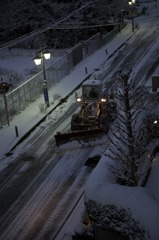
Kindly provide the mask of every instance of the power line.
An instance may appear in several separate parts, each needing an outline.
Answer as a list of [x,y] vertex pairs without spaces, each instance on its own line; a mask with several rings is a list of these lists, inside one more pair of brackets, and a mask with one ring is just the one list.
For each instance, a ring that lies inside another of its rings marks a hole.
[[58,27],[56,27],[53,29],[60,30],[64,30],[79,29],[85,29],[101,27],[110,26],[118,25],[121,23],[111,23],[107,24],[101,24],[91,25],[77,26],[71,26],[73,25],[69,26],[71,25],[65,26],[67,25],[62,25]]
[[[32,32],[15,39],[15,40],[10,41],[1,45],[0,44],[0,49],[3,49],[7,47],[11,47],[18,44],[19,43],[27,40],[38,35],[47,31],[51,29],[53,29],[61,23],[73,16],[90,5],[91,4],[95,2],[98,2],[96,1],[92,2],[91,0],[90,2],[86,3],[78,9],[73,11],[73,12],[68,15],[65,16],[61,18],[57,21],[56,22],[52,22]],[[79,2],[81,2],[80,0]]]

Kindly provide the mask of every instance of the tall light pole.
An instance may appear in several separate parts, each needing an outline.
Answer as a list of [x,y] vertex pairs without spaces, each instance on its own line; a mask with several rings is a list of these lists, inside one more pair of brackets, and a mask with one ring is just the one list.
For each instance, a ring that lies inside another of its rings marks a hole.
[[46,76],[45,65],[45,59],[50,59],[51,53],[46,51],[44,50],[46,49],[40,49],[39,52],[40,52],[40,56],[37,55],[38,54],[37,52],[36,57],[33,59],[36,65],[41,65],[42,63],[43,78],[44,76],[43,84],[44,98],[46,106],[48,107],[50,106],[49,99],[47,84]]
[[128,2],[128,3],[131,8],[131,12],[132,24],[132,32],[134,32],[134,10],[135,0],[132,0]]

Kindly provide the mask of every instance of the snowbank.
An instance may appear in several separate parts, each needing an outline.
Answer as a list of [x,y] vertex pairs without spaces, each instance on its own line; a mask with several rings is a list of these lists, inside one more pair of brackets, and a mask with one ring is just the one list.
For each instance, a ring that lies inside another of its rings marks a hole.
[[85,188],[85,201],[93,200],[102,205],[103,206],[110,205],[114,205],[118,208],[130,209],[133,218],[140,223],[140,224],[149,235],[151,240],[159,240],[159,206],[155,199],[153,199],[151,193],[148,189],[140,187],[133,187],[123,186],[115,183],[113,177],[108,170],[106,164],[109,160],[104,155],[100,161],[96,168],[95,168],[88,181]]

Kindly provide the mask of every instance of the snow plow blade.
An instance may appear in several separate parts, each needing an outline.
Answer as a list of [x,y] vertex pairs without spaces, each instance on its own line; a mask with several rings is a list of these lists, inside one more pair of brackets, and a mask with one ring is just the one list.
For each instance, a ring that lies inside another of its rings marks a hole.
[[106,134],[107,132],[108,131],[104,128],[100,128],[96,129],[86,130],[72,132],[68,133],[60,134],[62,133],[58,132],[56,133],[58,134],[54,135],[57,147],[58,146],[59,146],[68,142],[75,140],[81,140],[86,141],[97,138],[98,137],[100,137]]

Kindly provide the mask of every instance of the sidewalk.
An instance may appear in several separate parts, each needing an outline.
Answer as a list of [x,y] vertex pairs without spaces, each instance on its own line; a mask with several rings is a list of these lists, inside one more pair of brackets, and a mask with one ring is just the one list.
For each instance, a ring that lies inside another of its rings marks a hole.
[[[126,41],[133,35],[131,28],[131,22],[123,30],[108,44],[97,51],[95,53],[78,64],[71,73],[67,76],[58,84],[53,88],[48,90],[50,96],[54,94],[60,90],[61,92],[61,96],[65,97],[73,89],[85,78],[93,72],[96,68],[100,68],[101,65],[109,59],[110,59],[114,52],[118,50],[123,44]],[[7,153],[27,134],[30,129],[34,128],[37,124],[40,121],[44,118],[44,114],[40,113],[39,108],[39,104],[44,101],[43,94],[39,99],[30,105],[22,112],[10,121],[10,126],[4,126],[0,131],[0,159],[4,158]],[[47,114],[56,106],[53,104],[47,109],[46,114]],[[16,136],[16,127],[18,130],[18,136]],[[85,72],[87,67],[87,73]]]

